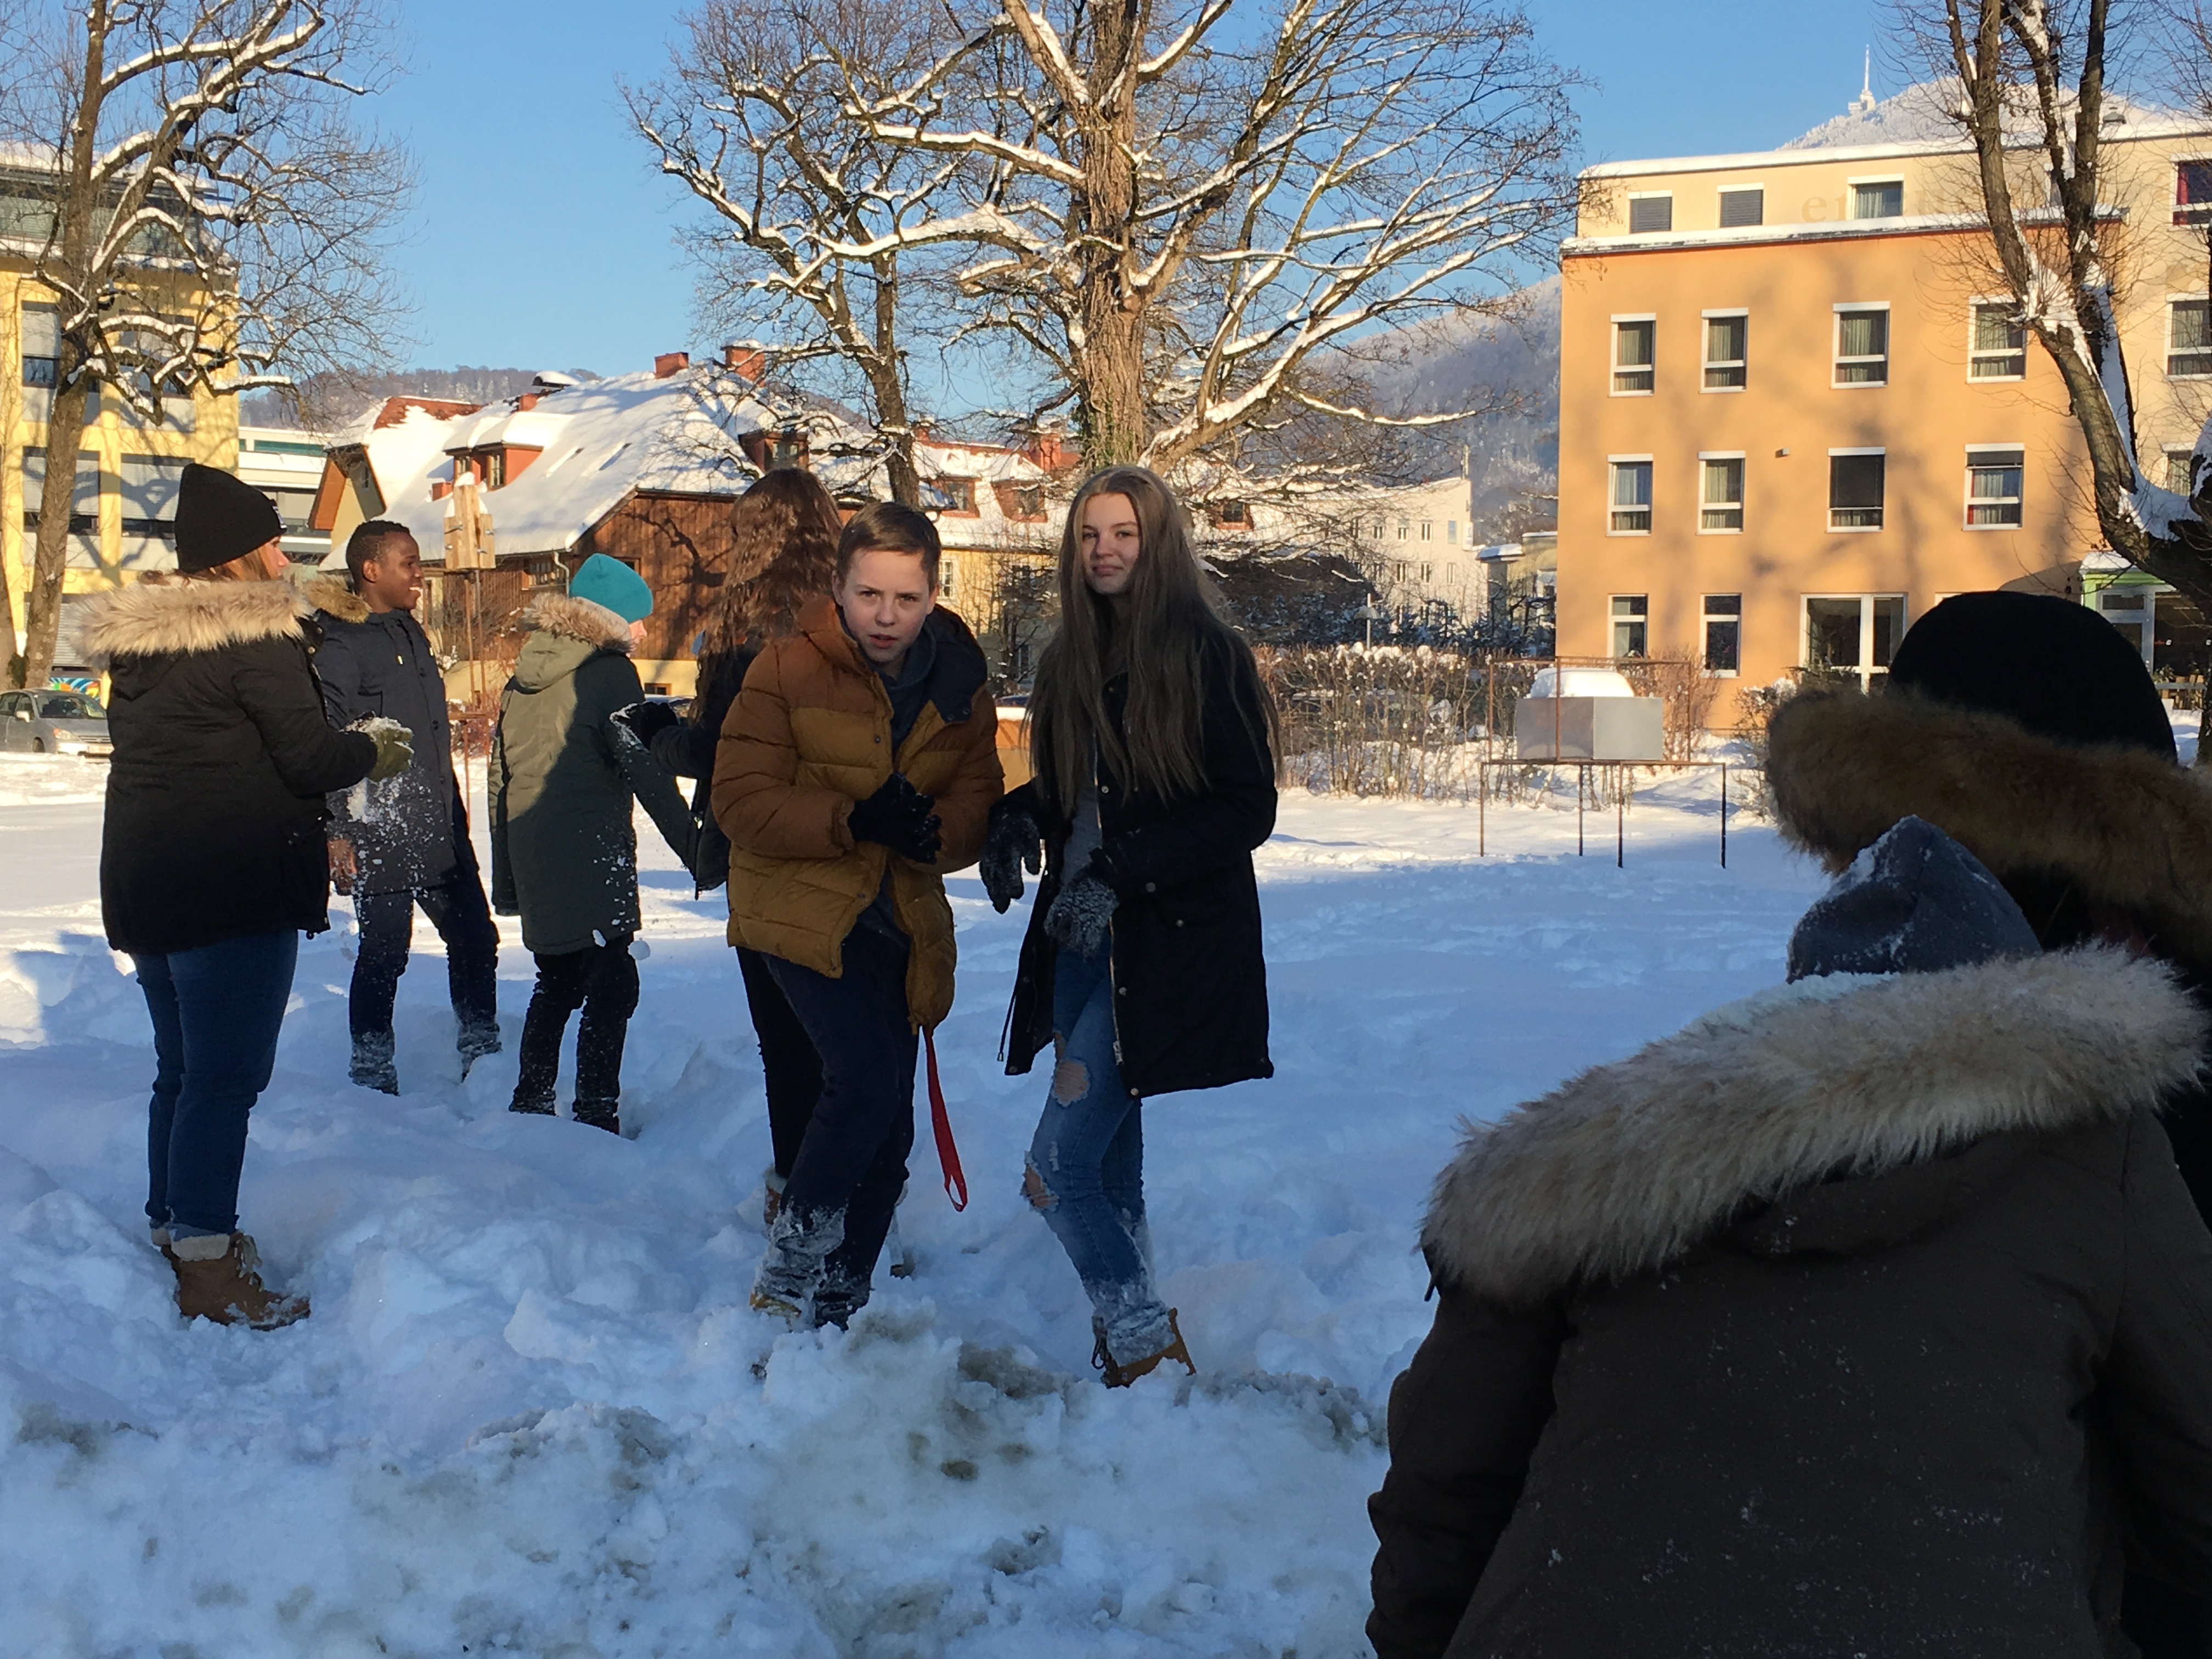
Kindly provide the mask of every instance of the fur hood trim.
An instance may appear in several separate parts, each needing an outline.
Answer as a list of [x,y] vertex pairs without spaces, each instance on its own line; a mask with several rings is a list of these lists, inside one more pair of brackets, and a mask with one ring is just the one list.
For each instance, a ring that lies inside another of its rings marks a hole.
[[2074,746],[2034,735],[2008,718],[1894,693],[1800,696],[1782,706],[1771,720],[1768,774],[1785,836],[1838,872],[1905,816],[1918,816],[1960,842],[2002,881],[2046,872],[2066,877],[2084,896],[2140,915],[2167,949],[2190,961],[2212,960],[2212,789],[2200,775],[2136,748]]
[[1437,1277],[1509,1304],[1538,1300],[1585,1279],[1615,1280],[1660,1267],[1731,1222],[1743,1210],[1840,1175],[1875,1176],[2002,1131],[2060,1132],[2147,1108],[2200,1072],[2207,1019],[2163,963],[2103,946],[1926,974],[1807,979],[1717,1011],[1625,1060],[1593,1069],[1494,1123],[1472,1126],[1434,1190],[1422,1240]]
[[365,601],[350,588],[344,579],[333,574],[319,576],[307,584],[304,590],[307,600],[318,611],[343,623],[358,623],[366,622],[372,614]]
[[633,649],[629,623],[611,610],[587,599],[563,594],[546,594],[534,599],[524,611],[521,621],[530,629],[568,638],[597,648],[610,648],[629,654]]
[[131,657],[208,653],[234,645],[272,638],[305,638],[303,623],[313,608],[288,581],[194,581],[176,578],[151,578],[88,600],[82,635],[91,665],[104,670],[117,659]]

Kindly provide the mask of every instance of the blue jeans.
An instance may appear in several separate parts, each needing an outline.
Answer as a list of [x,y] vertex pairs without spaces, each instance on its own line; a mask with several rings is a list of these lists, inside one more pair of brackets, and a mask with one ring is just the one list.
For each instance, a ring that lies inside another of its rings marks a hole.
[[228,1234],[237,1226],[237,1200],[251,1109],[271,1076],[282,1023],[292,984],[301,937],[293,930],[234,938],[188,951],[132,957],[153,1024],[157,1071],[149,1108],[149,1222],[179,1237]]
[[1149,1256],[1142,1184],[1141,1102],[1123,1085],[1117,1059],[1109,945],[1092,958],[1062,950],[1057,958],[1054,994],[1055,1065],[1051,1087],[1028,1158],[1024,1191],[1066,1251],[1103,1327],[1109,1353],[1124,1361],[1156,1352],[1170,1340],[1168,1311],[1156,1293]]

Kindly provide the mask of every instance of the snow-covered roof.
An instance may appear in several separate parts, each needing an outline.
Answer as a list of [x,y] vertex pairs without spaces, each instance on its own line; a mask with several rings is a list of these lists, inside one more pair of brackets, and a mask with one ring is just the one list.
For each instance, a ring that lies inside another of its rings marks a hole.
[[738,444],[749,433],[803,428],[811,434],[819,471],[836,489],[838,469],[866,468],[873,435],[853,427],[821,400],[771,393],[726,368],[710,363],[662,377],[646,372],[596,380],[543,394],[526,410],[519,397],[460,415],[410,406],[387,425],[372,410],[343,439],[365,448],[385,501],[384,515],[407,525],[434,562],[441,548],[450,499],[433,499],[433,485],[453,482],[457,453],[500,446],[543,452],[500,488],[482,494],[502,556],[566,551],[635,491],[734,496],[758,474]]
[[965,477],[996,483],[1042,483],[1049,475],[1032,459],[1018,451],[1000,446],[924,441],[915,445],[916,470],[925,479],[940,477]]

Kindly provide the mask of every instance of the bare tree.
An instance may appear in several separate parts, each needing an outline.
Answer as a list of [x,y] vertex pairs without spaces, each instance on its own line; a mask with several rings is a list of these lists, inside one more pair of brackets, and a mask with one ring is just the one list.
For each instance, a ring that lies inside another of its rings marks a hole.
[[857,375],[885,447],[893,497],[917,507],[923,498],[913,449],[918,434],[902,331],[917,264],[945,245],[945,222],[931,223],[933,208],[963,161],[885,141],[844,112],[848,95],[882,100],[929,68],[946,44],[941,16],[928,6],[860,0],[786,0],[769,5],[708,0],[688,16],[666,80],[623,93],[635,127],[659,154],[661,171],[681,180],[715,217],[690,239],[703,270],[709,313],[784,330],[786,363],[834,356]]
[[2115,273],[2124,223],[2106,186],[2105,160],[2108,71],[2116,57],[2113,0],[1946,0],[1929,7],[1908,2],[1899,9],[1935,65],[1955,77],[1957,117],[1973,146],[1977,181],[1994,253],[2026,327],[2060,373],[2085,441],[2098,526],[2114,550],[2177,588],[2212,615],[2212,472],[2202,436],[2190,495],[2162,487],[2139,464],[2135,401],[2117,318]]
[[[1475,301],[1522,261],[1540,261],[1572,214],[1567,77],[1537,52],[1525,17],[1486,0],[943,0],[955,38],[913,73],[882,76],[842,40],[821,39],[842,81],[841,116],[869,146],[942,164],[917,171],[933,193],[872,242],[846,241],[839,257],[879,246],[957,250],[965,332],[997,337],[1028,356],[1047,389],[1038,411],[1071,402],[1087,460],[1172,466],[1290,407],[1375,425],[1396,418],[1377,406],[1333,398],[1316,375],[1325,359],[1379,326]],[[1409,418],[1442,424],[1462,412],[1443,411]]]
[[[349,128],[341,112],[382,73],[368,0],[88,0],[81,9],[55,9],[15,39],[0,74],[0,115],[29,193],[40,204],[33,276],[54,298],[60,343],[46,419],[47,469],[21,653],[11,654],[8,678],[16,686],[45,683],[55,649],[80,439],[95,393],[104,386],[143,421],[159,423],[166,398],[287,386],[292,374],[375,362],[386,354],[386,329],[402,312],[381,259],[384,236],[404,204],[408,169],[398,150]],[[0,625],[15,631],[13,607],[0,583]]]

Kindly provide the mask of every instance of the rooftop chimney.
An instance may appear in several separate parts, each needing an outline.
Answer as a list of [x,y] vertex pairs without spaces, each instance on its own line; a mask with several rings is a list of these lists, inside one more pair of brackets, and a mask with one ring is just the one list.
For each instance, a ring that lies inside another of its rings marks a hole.
[[726,343],[722,349],[724,365],[744,380],[757,385],[764,377],[767,366],[767,355],[763,349],[750,341]]
[[656,379],[670,378],[687,369],[690,366],[690,356],[688,352],[678,351],[660,354],[655,357],[654,374]]

